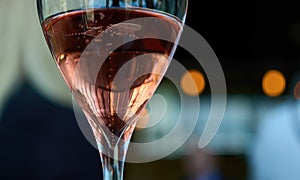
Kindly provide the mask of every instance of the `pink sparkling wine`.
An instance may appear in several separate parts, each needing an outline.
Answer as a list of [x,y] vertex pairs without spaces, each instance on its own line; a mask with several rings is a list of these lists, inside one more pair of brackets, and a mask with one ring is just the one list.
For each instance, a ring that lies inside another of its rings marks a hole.
[[[181,30],[181,23],[178,19],[168,15],[137,8],[125,9],[112,8],[110,9],[92,9],[87,11],[79,10],[53,16],[43,22],[44,33],[57,64],[72,93],[85,114],[93,130],[98,142],[106,144],[107,142],[114,144],[120,138],[126,141],[129,140],[134,128],[136,118],[145,107],[148,101],[152,96],[163,76],[168,66],[175,49],[174,43],[158,39],[150,38],[137,39],[138,31],[143,30],[143,33],[156,34],[163,32],[168,33],[172,39],[177,38]],[[123,21],[144,17],[154,17],[163,21],[165,25],[157,29],[155,25],[147,29],[141,24],[122,23]],[[132,41],[126,43],[112,50],[113,42],[103,42],[102,36],[108,36],[122,40],[132,39]],[[98,67],[97,58],[100,53],[108,55],[104,62]],[[119,72],[124,72],[120,74],[121,80],[117,78]],[[99,48],[89,48],[92,44]],[[94,74],[94,68],[99,69]]]

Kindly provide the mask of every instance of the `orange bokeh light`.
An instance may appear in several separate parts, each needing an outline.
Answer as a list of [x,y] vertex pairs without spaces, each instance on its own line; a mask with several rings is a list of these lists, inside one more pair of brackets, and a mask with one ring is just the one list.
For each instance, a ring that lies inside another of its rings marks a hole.
[[192,96],[196,96],[202,93],[205,87],[205,80],[204,75],[200,72],[196,70],[189,70],[189,71],[185,73],[182,77],[181,82],[181,87],[184,92],[188,95]]
[[300,99],[300,81],[298,81],[294,88],[293,95],[294,93],[294,97],[298,100]]
[[274,97],[281,95],[284,91],[286,87],[286,80],[284,76],[280,71],[275,70],[271,70],[267,72],[266,72],[263,78],[262,83],[262,87],[265,94],[269,96]]

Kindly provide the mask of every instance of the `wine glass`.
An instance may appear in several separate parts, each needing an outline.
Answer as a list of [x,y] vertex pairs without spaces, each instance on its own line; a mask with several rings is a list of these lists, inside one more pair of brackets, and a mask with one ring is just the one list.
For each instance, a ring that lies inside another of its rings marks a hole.
[[103,170],[103,176],[105,180],[122,180],[125,158],[129,143],[137,121],[144,110],[147,103],[152,96],[160,82],[173,56],[184,25],[187,7],[187,0],[37,0],[38,13],[44,35],[54,59],[73,96],[83,111],[90,125],[95,137],[100,154]]

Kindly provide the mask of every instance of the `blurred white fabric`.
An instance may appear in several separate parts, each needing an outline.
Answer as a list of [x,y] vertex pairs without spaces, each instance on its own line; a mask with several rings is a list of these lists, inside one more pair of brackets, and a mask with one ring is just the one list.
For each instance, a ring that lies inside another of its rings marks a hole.
[[66,84],[64,82],[51,56],[44,39],[39,24],[35,0],[0,0],[0,82],[0,114],[4,104],[9,96],[25,78],[43,95],[52,101],[67,106],[71,106],[71,96]]

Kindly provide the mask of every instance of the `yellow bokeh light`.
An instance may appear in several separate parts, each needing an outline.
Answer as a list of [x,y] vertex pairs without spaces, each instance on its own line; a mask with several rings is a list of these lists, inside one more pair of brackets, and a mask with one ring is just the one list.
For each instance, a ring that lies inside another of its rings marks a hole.
[[280,71],[275,70],[271,70],[266,73],[265,74],[263,78],[262,85],[263,90],[265,94],[269,96],[274,97],[281,95],[284,91],[286,87],[286,80],[284,76]]
[[202,73],[196,70],[189,70],[189,71],[185,73],[182,77],[181,82],[181,87],[184,92],[188,95],[192,96],[196,96],[202,93],[205,87],[205,81],[204,77]]

